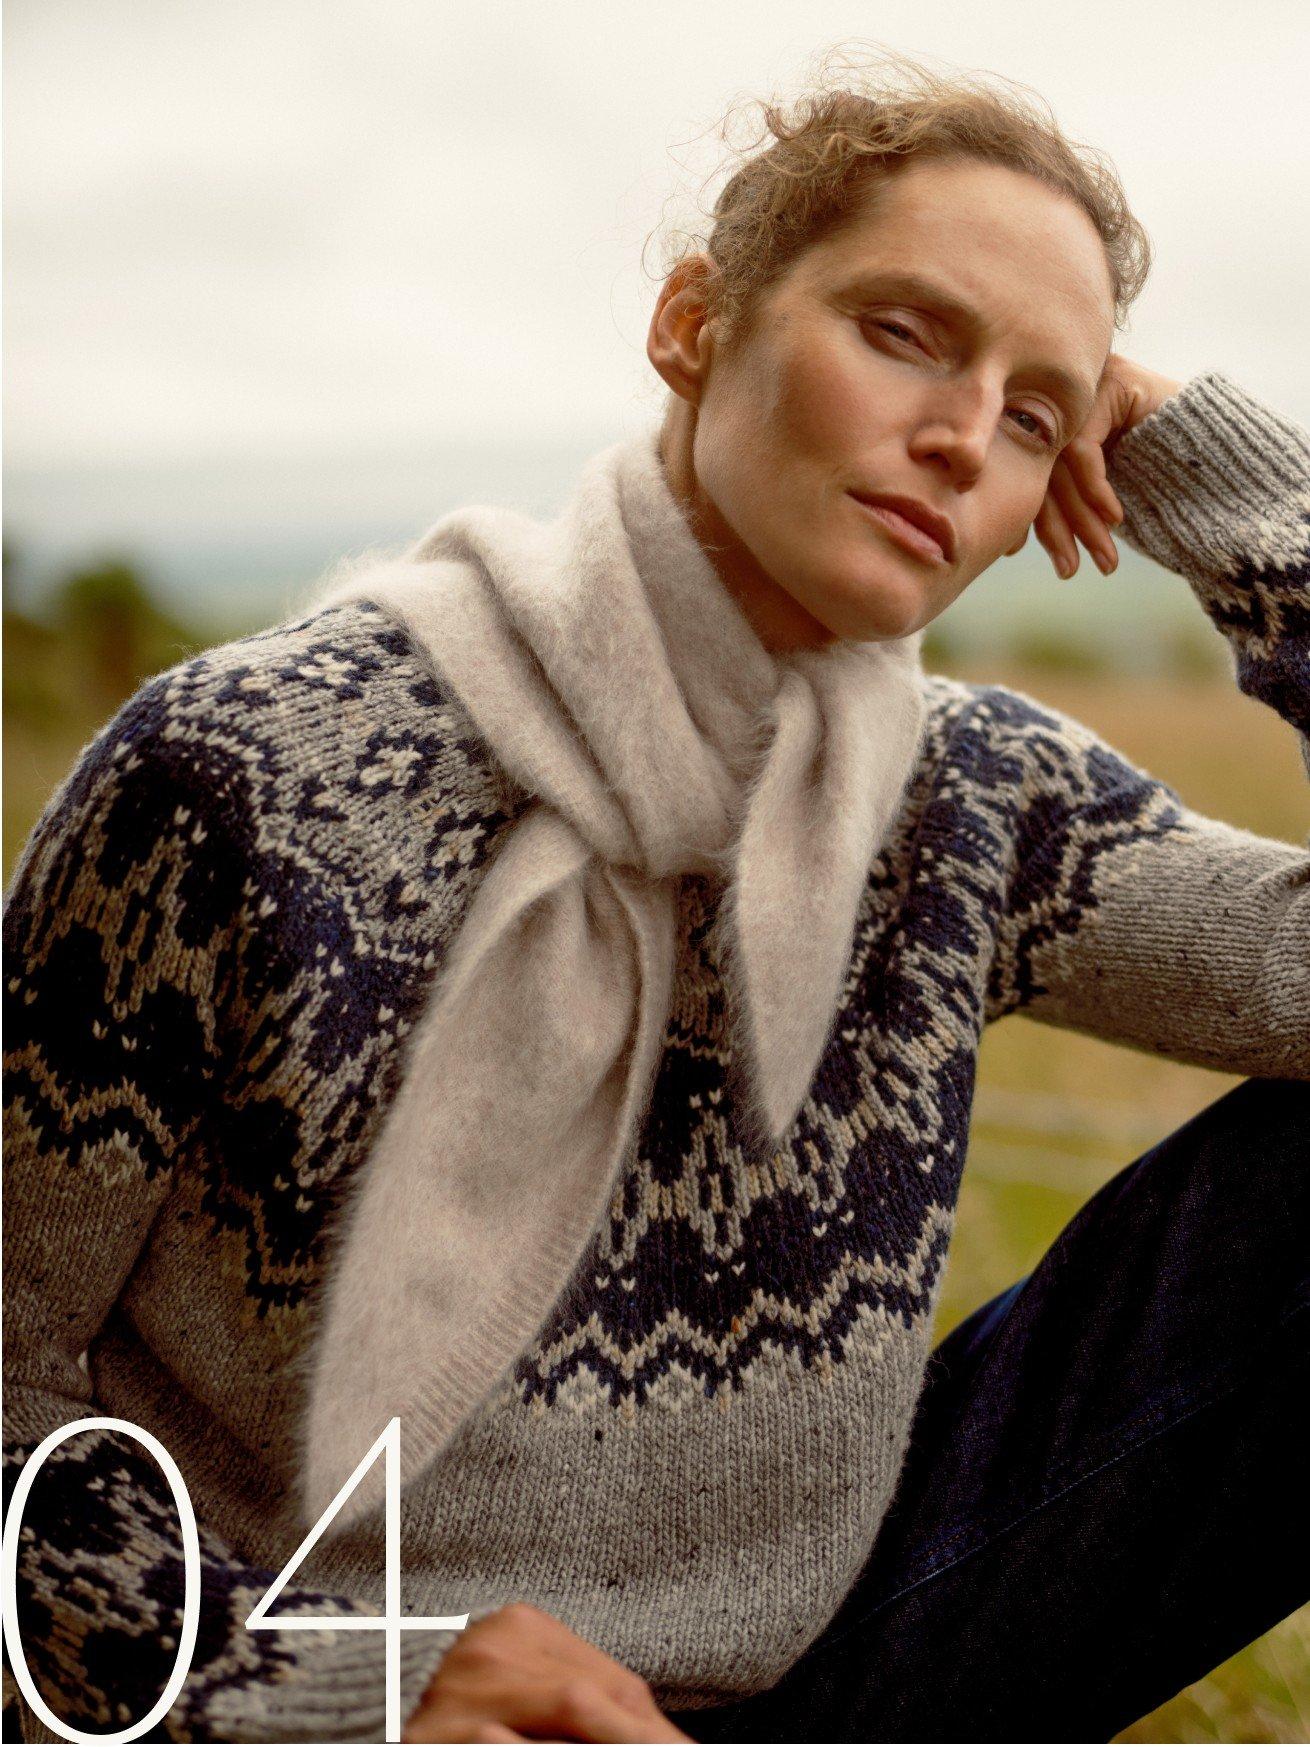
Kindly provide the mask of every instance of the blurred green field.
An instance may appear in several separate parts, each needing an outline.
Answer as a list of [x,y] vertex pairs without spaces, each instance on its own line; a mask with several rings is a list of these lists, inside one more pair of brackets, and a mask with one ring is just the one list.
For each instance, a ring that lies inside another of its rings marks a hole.
[[[1029,1271],[1082,1202],[1121,1167],[1239,1080],[1040,1025],[1015,1014],[985,1033],[957,1231],[949,1260],[937,1334],[943,1337],[967,1312]],[[1235,689],[1220,648],[1213,675],[1125,681],[1048,659],[1041,665],[989,661],[984,671],[941,657],[931,662],[965,679],[1006,683],[1066,711],[1102,734],[1126,756],[1171,784],[1191,807],[1240,827],[1299,844],[1310,838],[1310,791],[1290,727]],[[36,815],[79,751],[113,710],[134,657],[121,651],[117,667],[88,669],[20,622],[5,636],[4,883]],[[1310,1605],[1117,1738],[1134,1742],[1310,1742]],[[171,626],[157,625],[150,662],[134,658],[139,675],[180,659],[202,643]]]

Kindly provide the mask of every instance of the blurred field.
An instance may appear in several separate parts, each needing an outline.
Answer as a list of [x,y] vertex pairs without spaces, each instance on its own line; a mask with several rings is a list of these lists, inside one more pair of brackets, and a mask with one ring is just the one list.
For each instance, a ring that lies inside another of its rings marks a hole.
[[[957,1232],[951,1249],[937,1331],[939,1338],[980,1303],[1028,1272],[1085,1199],[1126,1164],[1240,1080],[1011,1016],[985,1032]],[[1246,829],[1299,844],[1310,838],[1310,791],[1292,730],[1267,708],[1242,695],[1225,672],[1206,680],[1118,683],[1113,677],[1077,676],[989,662],[984,672],[955,661],[949,670],[965,679],[1003,682],[1040,698],[1086,723],[1136,763],[1167,782],[1196,810]],[[1310,1742],[1310,1610],[1309,1605],[1117,1738],[1129,1742]]]
[[[937,1332],[942,1337],[970,1310],[1027,1272],[1082,1202],[1121,1167],[1236,1083],[1238,1077],[1187,1067],[1010,1016],[985,1034],[967,1167]],[[1042,665],[988,662],[984,671],[943,657],[934,662],[963,678],[1012,685],[1083,720],[1139,765],[1170,783],[1190,806],[1235,825],[1298,844],[1310,838],[1310,791],[1290,727],[1236,690],[1216,632],[1220,660],[1207,676],[1125,681],[1047,659]],[[51,646],[19,625],[17,638],[6,635],[3,851],[6,887],[16,854],[46,797],[117,703],[114,674],[53,660]],[[1310,1742],[1310,1611],[1307,1607],[1118,1738],[1134,1742]],[[174,627],[157,624],[151,665],[136,661],[141,674],[180,659],[199,643]],[[18,701],[10,708],[11,675]]]

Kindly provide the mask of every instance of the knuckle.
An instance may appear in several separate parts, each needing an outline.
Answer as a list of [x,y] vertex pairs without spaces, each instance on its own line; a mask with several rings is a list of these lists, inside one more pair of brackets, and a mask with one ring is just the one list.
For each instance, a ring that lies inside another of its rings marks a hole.
[[500,1619],[517,1626],[538,1623],[546,1617],[542,1611],[527,1601],[517,1599],[508,1603],[494,1615],[489,1617]]
[[560,1686],[557,1701],[561,1719],[570,1724],[582,1722],[594,1707],[595,1693],[593,1685],[587,1677],[571,1676]]
[[408,1743],[461,1741],[467,1738],[465,1730],[458,1712],[446,1706],[438,1704],[421,1708],[409,1721],[402,1732],[401,1740]]
[[658,1709],[653,1695],[645,1683],[634,1686],[619,1688],[612,1695],[615,1701],[625,1710],[636,1716],[648,1717],[657,1713]]
[[450,1670],[486,1666],[500,1659],[512,1650],[512,1634],[498,1628],[492,1618],[488,1617],[475,1628],[471,1626],[465,1630],[441,1660],[433,1684]]
[[457,1669],[476,1678],[516,1662],[519,1658],[519,1649],[511,1633],[498,1633],[493,1632],[465,1641],[458,1649],[460,1660],[455,1664],[456,1650],[449,1652],[443,1662],[443,1668],[454,1664]]
[[515,1601],[506,1605],[470,1624],[461,1635],[460,1643],[485,1653],[507,1644],[521,1643],[523,1637],[539,1628],[539,1615],[529,1604]]
[[653,1693],[648,1681],[633,1671],[625,1669],[618,1688],[635,1700],[653,1702]]

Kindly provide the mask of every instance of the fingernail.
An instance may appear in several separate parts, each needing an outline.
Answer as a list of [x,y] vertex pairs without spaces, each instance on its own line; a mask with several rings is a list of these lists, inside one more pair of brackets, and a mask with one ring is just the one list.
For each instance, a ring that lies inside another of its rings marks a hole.
[[1072,575],[1074,566],[1072,560],[1065,556],[1061,556],[1057,562],[1057,568],[1060,575],[1066,579]]
[[1106,575],[1110,574],[1114,567],[1114,561],[1109,555],[1099,552],[1094,554],[1095,560],[1102,573]]

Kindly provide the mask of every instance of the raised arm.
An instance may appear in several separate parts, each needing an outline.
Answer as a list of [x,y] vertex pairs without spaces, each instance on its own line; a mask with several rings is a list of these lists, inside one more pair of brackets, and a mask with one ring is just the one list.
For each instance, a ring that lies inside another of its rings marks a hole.
[[[79,1358],[110,1315],[208,1106],[221,1061],[222,990],[240,941],[245,861],[234,823],[225,820],[205,773],[188,767],[184,750],[151,733],[157,685],[151,681],[90,745],[35,827],[16,870],[5,910],[4,1481],[6,1510],[24,1463],[48,1432],[102,1412]],[[36,1687],[57,1716],[89,1732],[127,1726],[151,1709],[170,1677],[181,1625],[182,1547],[175,1504],[163,1473],[136,1439],[103,1430],[65,1440],[44,1463],[26,1504],[15,1580],[23,1650]],[[201,1520],[202,1602],[195,1656],[180,1695],[152,1737],[184,1741],[382,1740],[384,1731],[383,1633],[247,1631],[243,1621],[279,1573],[250,1566]],[[401,1635],[401,1710],[407,1716],[452,1635],[410,1631]],[[376,1612],[350,1598],[287,1587],[274,1611],[323,1615]]]
[[[1310,1079],[1310,852],[1203,816],[1087,729],[1052,710],[1035,713],[1050,726],[1052,764],[1060,768],[1045,830],[1017,877],[1002,924],[987,1006],[989,1020],[1020,1008],[1043,1020],[1228,1072]],[[1191,380],[1117,442],[1107,474],[1126,514],[1118,533],[1133,547],[1186,578],[1205,612],[1230,644],[1239,688],[1273,708],[1295,731],[1310,771],[1310,434],[1216,370]]]

